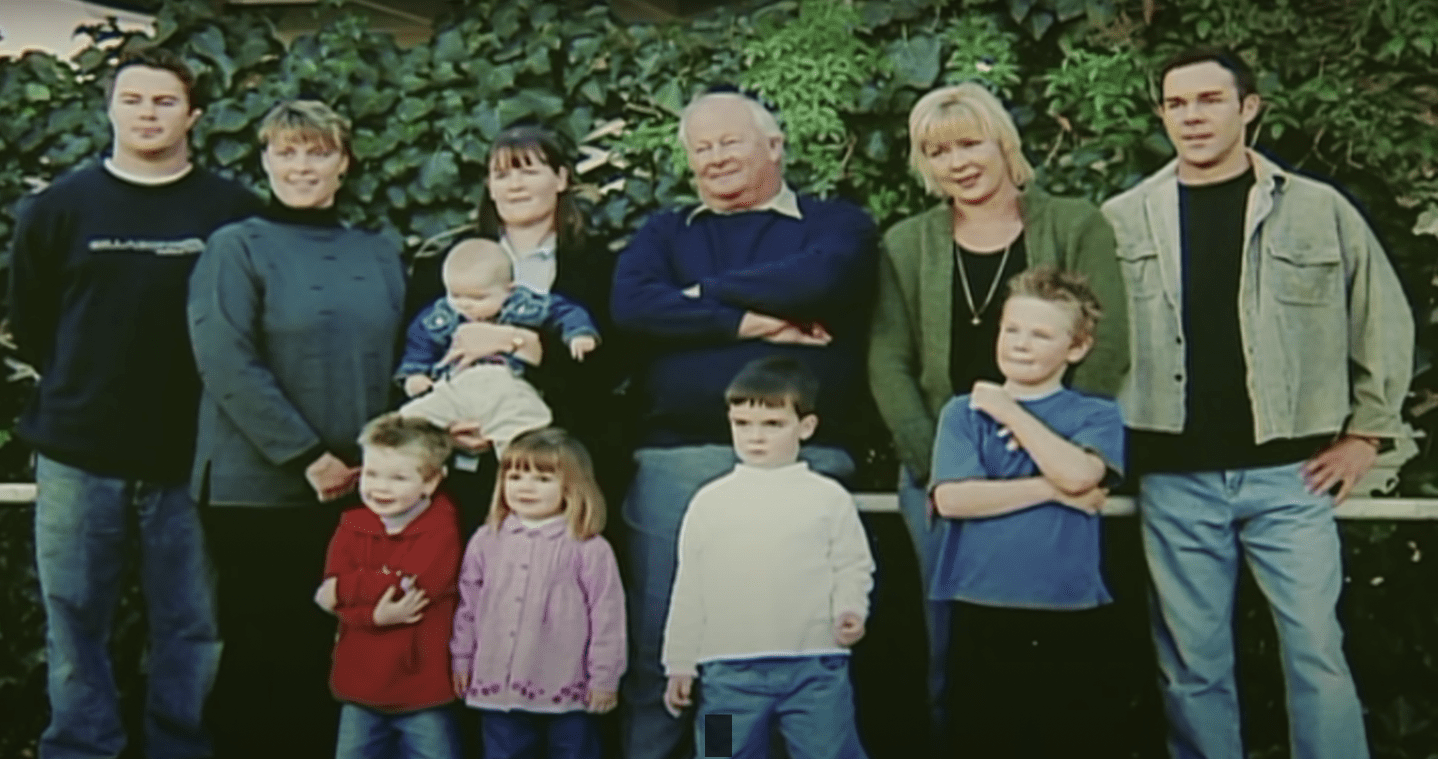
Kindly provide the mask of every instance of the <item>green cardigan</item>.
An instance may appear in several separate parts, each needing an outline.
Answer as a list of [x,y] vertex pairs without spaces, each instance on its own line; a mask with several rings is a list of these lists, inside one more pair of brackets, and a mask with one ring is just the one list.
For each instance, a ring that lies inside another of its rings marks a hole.
[[[899,457],[920,483],[928,480],[939,411],[952,396],[970,388],[951,388],[950,365],[954,265],[951,205],[947,201],[895,225],[884,235],[868,361],[870,384],[880,412],[894,437]],[[1074,371],[1073,385],[1079,389],[1111,396],[1117,394],[1129,366],[1129,331],[1126,294],[1116,254],[1115,234],[1096,206],[1082,199],[1059,198],[1030,187],[1022,197],[1027,265],[1053,264],[1085,274],[1104,308],[1091,353]]]

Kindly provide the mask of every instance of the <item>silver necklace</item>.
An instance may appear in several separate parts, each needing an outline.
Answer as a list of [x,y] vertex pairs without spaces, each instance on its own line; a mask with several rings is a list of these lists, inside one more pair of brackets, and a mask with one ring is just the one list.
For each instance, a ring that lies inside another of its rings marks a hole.
[[980,315],[988,308],[996,293],[999,282],[1002,278],[1011,247],[1012,242],[1004,248],[1000,262],[987,293],[981,305],[976,308],[959,244],[955,240],[954,247],[954,252],[961,280],[961,288],[972,316],[971,323],[976,326],[980,324],[981,320]]

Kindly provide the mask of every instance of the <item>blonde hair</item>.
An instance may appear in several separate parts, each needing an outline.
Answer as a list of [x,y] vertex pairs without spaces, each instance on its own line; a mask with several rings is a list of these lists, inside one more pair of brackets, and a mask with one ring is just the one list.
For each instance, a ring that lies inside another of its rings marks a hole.
[[486,284],[505,284],[513,280],[513,265],[511,259],[498,242],[485,238],[468,238],[457,243],[446,256],[442,266],[442,278],[447,288],[451,287],[454,279],[461,277],[472,277],[476,281]]
[[444,464],[452,449],[451,439],[447,432],[423,418],[401,416],[399,412],[390,412],[370,420],[363,428],[357,440],[363,449],[383,448],[403,451],[415,456],[420,461],[420,471],[426,479],[443,473]]
[[1014,275],[1008,282],[1008,299],[1022,296],[1066,306],[1074,313],[1073,333],[1076,342],[1085,342],[1092,339],[1096,327],[1103,314],[1101,303],[1091,287],[1087,277],[1079,272],[1063,269],[1050,265],[1039,265]]
[[950,140],[976,131],[984,137],[995,140],[1008,168],[1009,177],[1015,186],[1022,187],[1034,178],[1034,169],[1022,153],[1020,137],[1012,118],[994,95],[977,82],[967,82],[930,91],[916,103],[909,114],[910,166],[923,181],[928,193],[938,196],[944,195],[931,172],[925,149],[929,143]]
[[507,473],[514,470],[557,473],[562,487],[561,502],[572,536],[580,541],[601,534],[606,522],[606,508],[604,498],[595,480],[591,458],[584,446],[563,429],[550,427],[524,433],[514,438],[506,448],[500,463],[490,511],[485,524],[497,530],[512,511],[504,498],[504,486]]
[[327,147],[343,151],[347,156],[350,152],[351,125],[349,120],[340,115],[324,103],[313,100],[295,100],[282,102],[271,109],[262,120],[259,130],[259,138],[262,144],[267,146],[281,139],[289,139],[304,143],[317,142]]

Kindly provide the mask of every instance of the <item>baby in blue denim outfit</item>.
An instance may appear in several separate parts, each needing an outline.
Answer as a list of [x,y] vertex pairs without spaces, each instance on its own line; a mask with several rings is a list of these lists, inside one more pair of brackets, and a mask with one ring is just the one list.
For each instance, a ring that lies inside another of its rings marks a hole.
[[552,413],[534,388],[523,377],[525,357],[520,351],[523,341],[516,339],[515,350],[486,357],[471,366],[454,371],[445,359],[457,329],[467,322],[488,322],[553,332],[561,338],[577,361],[598,346],[598,331],[586,309],[558,294],[538,292],[513,281],[512,262],[496,241],[471,238],[455,246],[447,256],[442,270],[446,294],[420,312],[407,329],[405,350],[396,377],[412,399],[399,410],[405,416],[422,417],[443,428],[457,421],[477,421],[484,436],[492,441],[500,453],[509,440],[525,431],[546,426],[552,421]]

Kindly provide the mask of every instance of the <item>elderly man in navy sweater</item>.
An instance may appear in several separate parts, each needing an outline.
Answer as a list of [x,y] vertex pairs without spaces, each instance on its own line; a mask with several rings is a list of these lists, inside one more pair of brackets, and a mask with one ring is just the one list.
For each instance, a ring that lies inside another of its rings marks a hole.
[[816,470],[842,479],[852,473],[853,461],[843,447],[842,423],[862,399],[865,329],[876,257],[874,224],[864,211],[848,202],[797,195],[782,179],[784,137],[773,115],[755,100],[736,92],[709,92],[692,101],[681,116],[680,131],[702,203],[657,213],[648,219],[617,262],[611,307],[615,324],[633,335],[638,352],[634,388],[641,412],[637,471],[622,509],[628,537],[631,668],[624,684],[624,755],[630,759],[692,756],[686,721],[666,713],[660,651],[674,575],[677,536],[688,502],[703,483],[731,470],[736,456],[730,443],[723,392],[736,373],[752,359],[775,354],[793,356],[807,363],[821,380],[818,416],[825,421],[801,456]]

